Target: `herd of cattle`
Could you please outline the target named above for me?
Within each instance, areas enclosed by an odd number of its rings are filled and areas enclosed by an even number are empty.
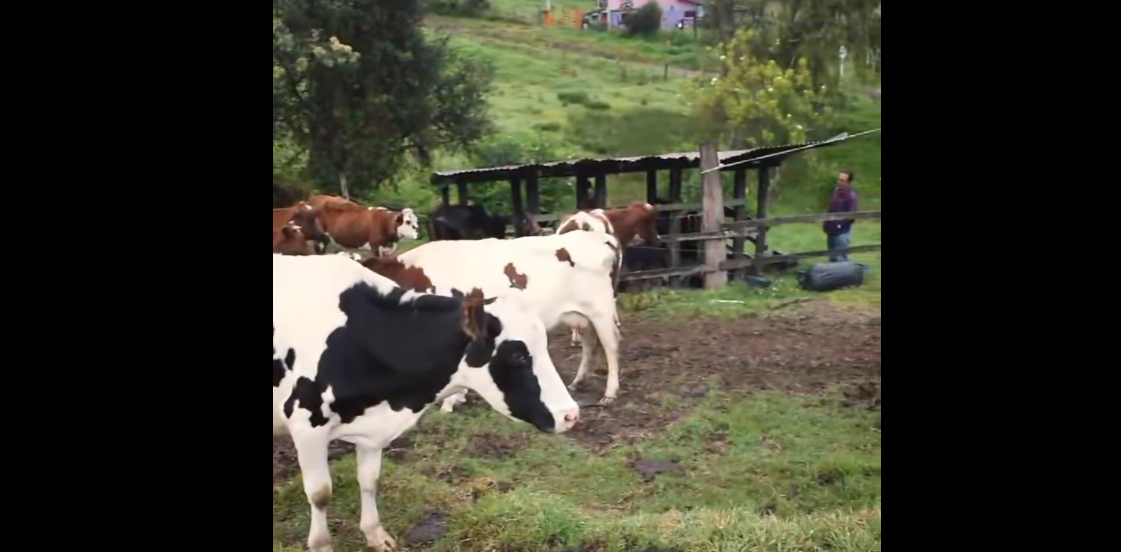
[[[474,206],[446,206],[429,216],[430,242],[395,256],[397,242],[419,238],[419,223],[413,210],[363,206],[334,196],[316,196],[274,212],[273,303],[274,435],[290,435],[295,446],[311,511],[308,545],[313,552],[332,550],[325,509],[332,494],[327,443],[338,438],[355,444],[361,499],[360,527],[370,547],[383,552],[396,546],[380,522],[375,496],[382,449],[414,424],[428,407],[439,401],[448,413],[472,389],[498,413],[529,423],[541,431],[562,433],[578,423],[580,408],[569,393],[586,377],[592,357],[602,347],[609,373],[601,405],[611,404],[619,390],[619,323],[615,299],[619,273],[627,256],[621,245],[659,242],[654,206],[640,201],[621,209],[578,211],[561,220],[555,233],[542,232],[531,218],[497,220]],[[572,328],[572,340],[583,346],[576,377],[566,388],[550,358],[547,331],[556,327]],[[342,255],[322,255],[330,241],[344,248]],[[506,223],[513,223],[521,237],[504,239]]]

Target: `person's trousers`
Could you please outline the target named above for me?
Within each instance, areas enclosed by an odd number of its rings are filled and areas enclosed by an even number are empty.
[[[840,234],[831,235],[827,234],[827,246],[830,251],[849,247],[851,242],[851,230]],[[830,262],[848,261],[848,252],[840,252],[842,253],[831,254],[829,258]]]

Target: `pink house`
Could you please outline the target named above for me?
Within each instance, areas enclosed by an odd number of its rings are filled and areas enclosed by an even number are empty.
[[[662,30],[669,30],[692,27],[699,18],[703,16],[704,12],[703,2],[698,0],[598,0],[598,9],[606,10],[606,25],[610,28],[622,26],[628,9],[637,9],[649,2],[657,2],[662,10]]]

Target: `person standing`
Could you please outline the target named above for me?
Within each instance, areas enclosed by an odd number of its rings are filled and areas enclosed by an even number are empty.
[[[828,213],[858,211],[858,198],[852,184],[854,174],[850,171],[843,171],[838,174],[837,186],[831,198]],[[823,221],[823,230],[827,237],[827,247],[831,251],[850,247],[851,240],[851,229],[855,219]],[[830,262],[848,261],[848,252],[832,253],[829,258]]]

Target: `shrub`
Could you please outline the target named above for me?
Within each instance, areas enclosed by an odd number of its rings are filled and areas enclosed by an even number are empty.
[[[649,38],[657,35],[661,28],[662,11],[657,2],[651,0],[642,6],[629,14],[626,24],[626,33],[629,35],[638,35]]]

